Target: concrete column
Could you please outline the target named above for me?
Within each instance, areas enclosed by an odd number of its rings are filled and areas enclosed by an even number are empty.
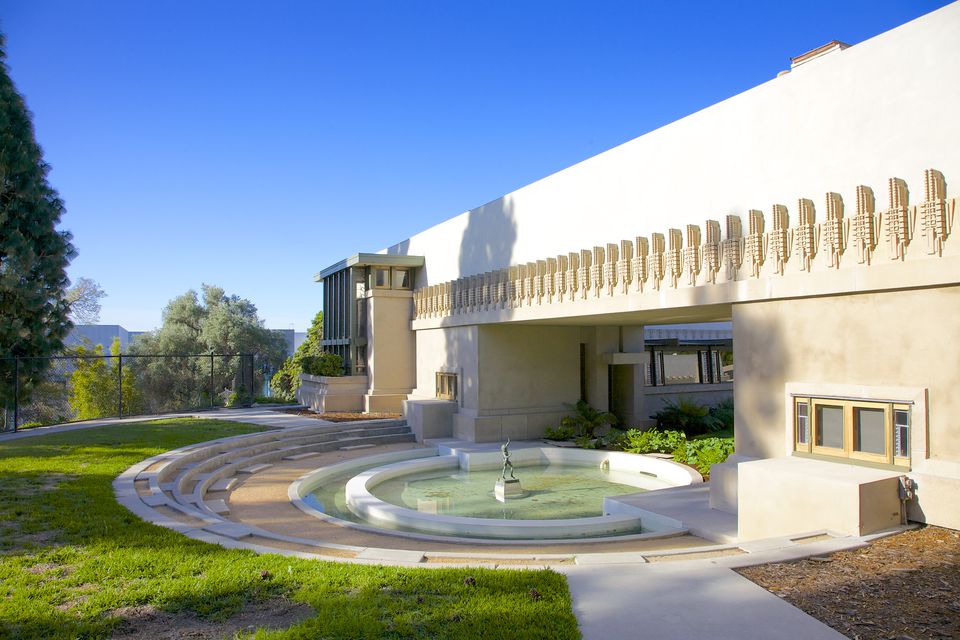
[[[586,401],[596,409],[606,411],[610,410],[609,401],[609,375],[608,354],[619,352],[619,328],[614,326],[581,327],[581,342],[585,347],[584,371],[586,387]]]
[[[373,289],[367,293],[367,360],[369,387],[364,399],[365,410],[374,412],[387,411],[401,411],[401,404],[416,385],[416,337],[410,326],[413,309],[412,292],[406,291]]]

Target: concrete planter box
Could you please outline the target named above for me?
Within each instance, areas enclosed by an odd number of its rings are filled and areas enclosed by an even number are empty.
[[[319,412],[343,411],[360,412],[364,410],[364,396],[367,392],[368,384],[368,376],[345,376],[335,377],[300,374],[301,386],[297,393],[298,401],[313,410]]]

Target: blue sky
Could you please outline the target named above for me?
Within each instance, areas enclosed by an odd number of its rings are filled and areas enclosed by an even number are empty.
[[[835,38],[855,44],[948,3],[916,0],[774,2],[512,1],[192,2],[3,0],[0,4],[0,28],[7,36],[7,65],[34,116],[37,137],[52,168],[49,179],[68,205],[61,227],[72,231],[79,254],[68,271],[72,278],[93,277],[107,292],[100,321],[142,331],[160,326],[162,309],[171,298],[206,282],[253,300],[269,327],[305,330],[321,303],[321,289],[312,274],[357,251],[376,251],[432,225],[774,77],[793,57]]]

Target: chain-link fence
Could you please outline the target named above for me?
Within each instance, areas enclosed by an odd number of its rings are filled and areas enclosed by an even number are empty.
[[[257,365],[253,354],[204,354],[196,355],[100,355],[0,358],[0,431],[11,431],[19,428],[109,417],[145,415],[249,404],[263,386],[265,371]]]

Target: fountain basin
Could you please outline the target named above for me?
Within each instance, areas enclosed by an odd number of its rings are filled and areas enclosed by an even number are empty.
[[[595,516],[540,519],[523,519],[513,515],[473,517],[436,513],[389,502],[376,495],[379,486],[399,479],[401,483],[420,474],[444,476],[461,473],[500,469],[502,458],[499,450],[478,451],[473,449],[442,446],[437,449],[400,452],[398,456],[381,458],[383,465],[361,471],[347,481],[344,489],[346,505],[362,522],[360,529],[370,527],[426,537],[456,537],[497,540],[540,540],[601,539],[605,537],[680,530],[681,524],[674,520],[632,507],[613,496],[602,498],[602,512]],[[567,473],[580,474],[602,468],[608,481],[627,486],[613,489],[624,491],[619,495],[702,482],[700,475],[693,469],[664,460],[620,452],[557,448],[528,444],[515,447],[512,455],[518,478],[530,477],[530,467],[536,465],[562,469]],[[316,513],[316,508],[306,496],[334,474],[334,470],[324,469],[305,476],[291,487],[291,499],[302,509],[329,520],[329,515]],[[491,480],[488,500],[496,506]],[[342,463],[336,472],[343,474]],[[359,525],[337,521],[348,526]]]

